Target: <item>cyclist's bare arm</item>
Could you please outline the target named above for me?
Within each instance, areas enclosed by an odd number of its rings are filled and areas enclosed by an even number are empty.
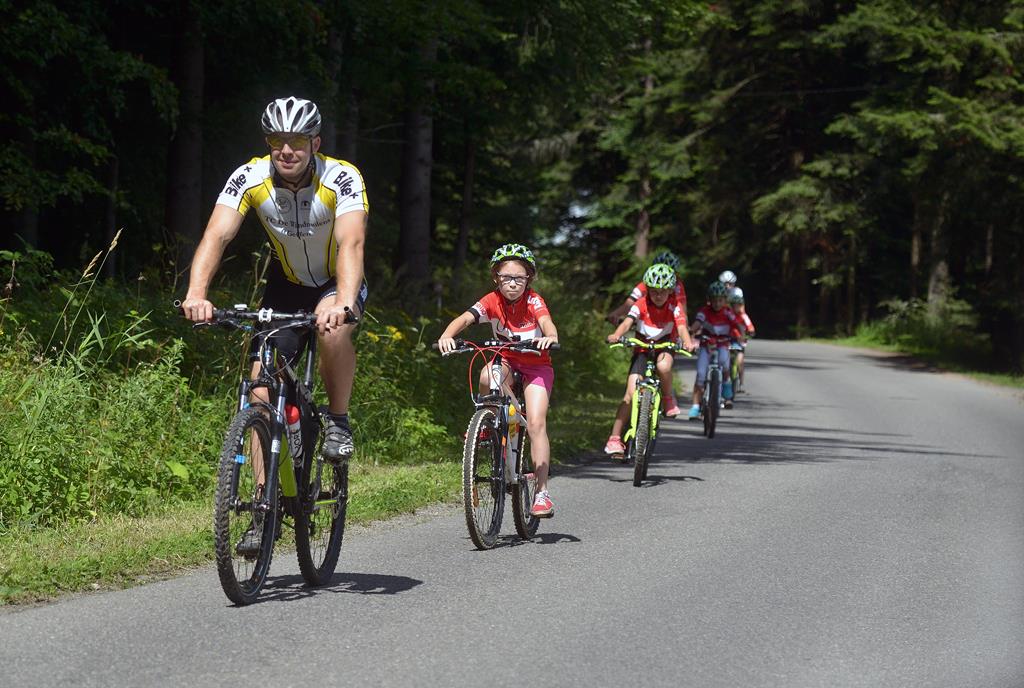
[[[361,210],[355,210],[339,216],[335,219],[333,231],[338,250],[335,267],[337,293],[333,301],[325,299],[316,309],[318,317],[318,327],[321,333],[328,329],[344,325],[346,307],[355,312],[358,293],[363,280],[365,239],[366,235],[367,213]]]
[[[558,334],[550,315],[543,315],[538,318],[538,325],[541,331],[544,336],[536,340],[536,344],[537,348],[543,350],[549,348],[554,343],[558,343]]]
[[[618,322],[629,310],[636,301],[632,297],[627,297],[623,303],[608,314],[607,319],[614,324]]]
[[[476,322],[476,317],[469,311],[465,311],[464,313],[452,320],[445,330],[438,338],[438,349],[442,354],[451,352],[456,348],[454,338],[458,334],[471,325]]]
[[[621,322],[612,334],[608,335],[607,340],[609,343],[613,343],[619,340],[634,324],[634,318],[630,316],[626,316]]]
[[[181,306],[186,318],[198,322],[211,320],[213,313],[213,305],[207,298],[209,286],[219,267],[225,248],[237,234],[242,223],[244,216],[233,208],[223,205],[216,205],[194,255],[190,271],[189,288]]]

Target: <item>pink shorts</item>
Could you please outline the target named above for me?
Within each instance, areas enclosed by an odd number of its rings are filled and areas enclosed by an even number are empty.
[[[539,364],[528,364],[508,362],[510,367],[521,374],[523,381],[524,388],[530,385],[535,385],[544,386],[550,398],[552,392],[554,375],[553,367],[549,365]]]

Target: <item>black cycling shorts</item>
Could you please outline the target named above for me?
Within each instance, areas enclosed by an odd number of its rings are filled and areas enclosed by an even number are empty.
[[[267,284],[260,304],[260,308],[267,308],[276,311],[293,313],[301,310],[312,314],[322,299],[335,296],[337,292],[337,286],[335,281],[321,287],[310,287],[293,283],[286,278],[278,262],[274,261],[268,269]],[[284,329],[274,335],[274,340],[280,353],[293,365],[304,350],[308,335],[292,329]],[[365,312],[365,305],[368,298],[368,285],[363,279],[355,305],[360,316]],[[254,341],[251,354],[252,360],[258,360],[259,343]]]
[[[630,366],[629,374],[635,374],[643,376],[646,370],[646,364],[648,357],[656,362],[658,357],[662,352],[660,351],[648,353],[647,351],[638,351],[634,353]],[[671,351],[667,352],[671,355]]]

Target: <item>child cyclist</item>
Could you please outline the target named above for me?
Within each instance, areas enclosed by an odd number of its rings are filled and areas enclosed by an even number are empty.
[[[700,401],[702,397],[711,355],[717,355],[719,364],[723,371],[723,399],[731,401],[733,395],[731,381],[729,377],[729,347],[731,335],[738,329],[741,336],[744,332],[743,325],[726,303],[727,295],[726,285],[720,281],[710,283],[707,291],[708,303],[699,309],[690,328],[692,334],[704,332],[710,337],[700,348],[697,363],[697,372],[693,394],[692,405],[687,417],[697,419],[700,414]]]
[[[678,272],[680,262],[677,256],[669,251],[665,250],[655,255],[652,264],[666,264],[671,268],[676,276],[676,281],[672,292],[685,317],[687,310],[687,299],[684,287]],[[609,313],[607,318],[612,324],[617,325],[621,319],[627,314],[632,305],[641,299],[647,293],[647,286],[644,281],[640,281],[633,289],[628,297],[616,308]]]
[[[745,335],[733,339],[731,348],[736,350],[738,379],[734,381],[734,391],[738,391],[743,388],[745,350],[748,340],[755,335],[755,327],[745,309],[745,300],[743,290],[735,286],[728,298],[729,306],[745,328]]]
[[[548,348],[558,341],[557,331],[542,297],[530,287],[536,275],[536,263],[533,253],[523,245],[512,243],[499,246],[490,260],[491,274],[496,288],[451,322],[437,340],[440,353],[448,353],[456,348],[454,337],[473,323],[490,323],[495,338],[507,341],[534,340],[541,355],[512,351],[503,352],[502,380],[506,380],[511,370],[519,371],[523,378],[525,402],[527,410],[527,428],[538,490],[530,512],[537,517],[551,517],[554,511],[547,487],[550,459],[550,447],[546,429],[546,419],[554,376]],[[490,372],[486,365],[481,374],[481,387],[490,387]]]
[[[693,350],[693,345],[686,326],[685,314],[675,297],[674,289],[677,279],[674,271],[668,264],[654,264],[646,271],[643,281],[647,292],[631,306],[627,315],[612,334],[606,338],[609,343],[617,342],[635,324],[637,338],[649,342],[654,342],[667,339],[679,342],[688,350]],[[639,350],[634,353],[631,364],[624,397],[617,410],[611,433],[605,447],[605,454],[620,455],[626,450],[620,437],[629,416],[632,397],[637,380],[643,375],[646,365],[645,355]],[[672,371],[673,355],[671,351],[662,351],[657,353],[656,366],[660,381],[663,397],[666,401],[665,410],[666,416],[673,417],[678,415],[679,411],[672,389]]]

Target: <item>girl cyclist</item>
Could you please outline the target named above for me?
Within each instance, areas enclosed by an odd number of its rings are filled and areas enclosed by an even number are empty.
[[[554,511],[547,487],[550,459],[550,447],[546,429],[546,419],[554,376],[547,348],[558,341],[557,331],[543,298],[529,286],[536,276],[536,263],[533,253],[523,245],[512,243],[499,246],[490,260],[491,274],[496,288],[449,324],[437,341],[440,353],[448,353],[456,348],[454,337],[473,323],[490,323],[495,338],[507,341],[535,340],[540,355],[514,351],[503,351],[502,380],[507,379],[511,368],[522,375],[527,416],[527,427],[538,491],[531,509],[532,516],[551,517]],[[481,372],[481,387],[485,389],[490,387],[490,370],[486,365]]]
[[[692,350],[693,345],[686,327],[686,317],[674,294],[674,288],[677,281],[675,271],[667,264],[654,264],[644,274],[645,295],[634,303],[626,316],[614,332],[607,337],[608,343],[615,343],[635,324],[637,337],[650,343],[668,338],[678,341],[688,350]],[[610,436],[604,449],[607,455],[621,455],[626,450],[620,437],[629,416],[632,397],[637,380],[643,375],[646,365],[645,355],[637,351],[633,356],[624,397],[617,411]],[[668,417],[678,416],[679,411],[672,389],[672,371],[673,353],[663,350],[657,355],[656,368],[661,382],[662,396],[666,400],[665,413]]]
[[[678,257],[670,251],[665,250],[655,255],[652,264],[664,264],[669,266],[676,276],[676,281],[672,291],[685,317],[687,310],[687,296],[681,278],[678,273],[680,262]],[[608,314],[607,318],[612,324],[617,325],[621,319],[627,314],[632,305],[641,299],[647,293],[647,286],[644,281],[640,281],[633,289],[625,301]]]

